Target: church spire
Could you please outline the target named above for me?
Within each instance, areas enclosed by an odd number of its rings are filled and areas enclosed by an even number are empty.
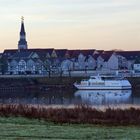
[[[21,17],[21,28],[20,35],[25,35],[26,33],[25,34],[24,23],[24,17]]]
[[[22,17],[21,20],[21,26],[20,35],[20,39],[18,43],[18,49],[19,51],[23,49],[27,49],[27,43],[26,38],[26,34],[24,26],[24,17]]]

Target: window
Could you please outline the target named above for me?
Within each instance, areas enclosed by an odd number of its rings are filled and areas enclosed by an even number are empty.
[[[35,65],[33,60],[28,60],[27,65],[27,71],[34,71],[35,67],[34,69]]]
[[[18,65],[19,67],[19,71],[25,72],[26,70],[26,62],[24,60],[20,60]]]

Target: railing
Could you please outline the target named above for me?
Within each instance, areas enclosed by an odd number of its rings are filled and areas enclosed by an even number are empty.
[[[118,72],[115,70],[92,70],[88,71],[88,70],[86,71],[82,70],[84,71],[80,70],[82,71],[78,70],[80,71],[66,71],[62,73],[52,74],[51,73],[50,77],[85,77],[94,76],[99,74],[100,75],[115,75],[125,77],[140,77],[140,72],[138,73],[133,72],[135,71],[129,71],[129,73],[125,72]],[[26,75],[28,74],[24,75],[10,75],[6,74],[8,75],[0,75],[0,77],[8,77],[6,78],[11,77],[44,77],[44,76],[48,77],[49,75],[47,74],[40,74]]]

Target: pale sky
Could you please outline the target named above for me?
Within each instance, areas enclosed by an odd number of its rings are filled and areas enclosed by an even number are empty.
[[[27,36],[28,48],[50,48],[85,49],[100,49],[109,50],[113,49],[134,50],[140,50],[140,0],[0,0],[0,38],[0,51],[3,51],[5,49],[17,49],[17,45],[19,38],[19,32],[20,28],[21,16],[24,16],[25,20],[25,28]]]

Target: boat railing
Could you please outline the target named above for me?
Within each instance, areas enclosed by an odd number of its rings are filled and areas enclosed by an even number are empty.
[[[82,82],[87,82],[88,80],[89,79],[84,79],[80,81],[76,81],[75,84],[80,84]]]
[[[84,79],[81,81],[88,81],[88,79]]]

